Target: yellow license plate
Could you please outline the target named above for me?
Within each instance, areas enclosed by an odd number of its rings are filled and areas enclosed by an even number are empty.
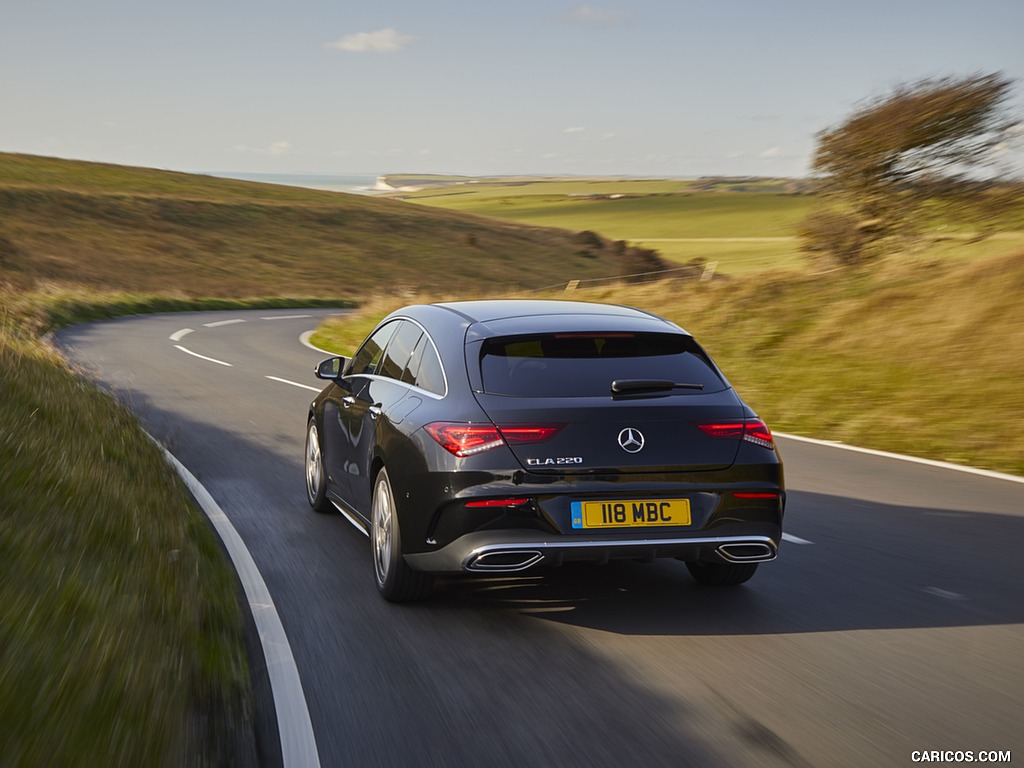
[[[689,526],[691,522],[690,499],[659,499],[655,500],[581,501],[571,502],[572,527],[576,529],[642,527],[671,526]]]

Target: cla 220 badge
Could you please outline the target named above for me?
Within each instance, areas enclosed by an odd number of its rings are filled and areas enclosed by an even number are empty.
[[[560,457],[556,458],[527,458],[525,463],[529,466],[558,466],[580,464],[584,463],[582,457]]]

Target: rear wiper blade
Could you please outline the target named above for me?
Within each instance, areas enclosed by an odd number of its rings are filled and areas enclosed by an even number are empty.
[[[677,389],[698,390],[703,390],[704,384],[674,382],[670,380],[644,379],[618,379],[611,382],[611,391],[612,395],[654,392],[665,392]]]

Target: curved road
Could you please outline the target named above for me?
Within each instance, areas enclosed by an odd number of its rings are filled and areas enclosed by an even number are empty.
[[[902,766],[919,750],[1010,750],[1019,763],[1024,755],[1024,485],[780,438],[790,491],[783,553],[743,588],[721,591],[697,588],[680,562],[564,567],[546,578],[443,579],[430,602],[409,606],[390,606],[375,594],[368,541],[342,517],[312,514],[304,500],[302,454],[306,408],[319,384],[310,370],[323,355],[298,341],[327,311],[258,310],[246,312],[173,314],[128,318],[66,329],[56,336],[68,357],[130,404],[148,429],[205,485],[238,530],[267,583],[296,658],[322,766],[564,766]]]

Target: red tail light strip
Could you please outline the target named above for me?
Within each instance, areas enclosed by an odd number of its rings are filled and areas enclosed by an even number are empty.
[[[773,449],[774,443],[770,430],[761,419],[746,419],[741,421],[701,424],[697,426],[709,436],[717,438],[739,438],[764,448]]]
[[[435,441],[455,456],[462,458],[481,453],[506,444],[522,444],[544,442],[556,434],[566,425],[562,424],[531,425],[531,424],[496,425],[489,423],[434,422],[423,427]]]
[[[518,444],[544,442],[559,432],[566,425],[560,424],[552,425],[500,425],[496,427],[503,438],[510,444]]]
[[[511,507],[520,506],[527,503],[529,499],[525,497],[521,498],[497,499],[478,500],[466,502],[466,507],[473,508],[498,507]]]

